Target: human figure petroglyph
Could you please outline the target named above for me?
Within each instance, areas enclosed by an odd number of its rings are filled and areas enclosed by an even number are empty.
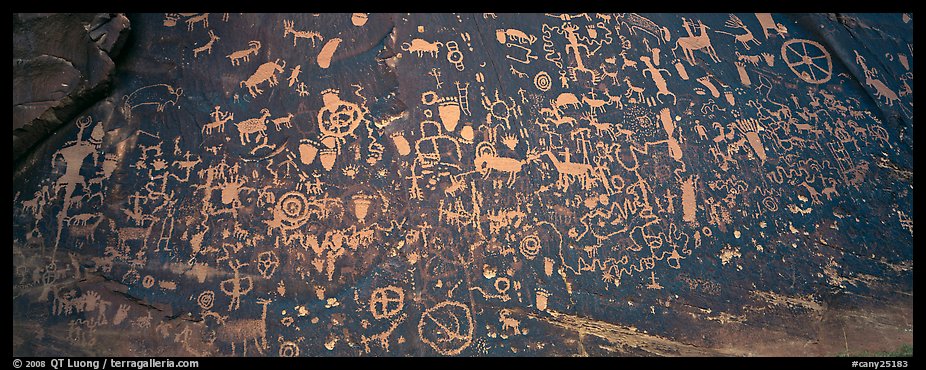
[[[652,80],[657,87],[657,94],[656,92],[657,99],[661,100],[660,96],[669,95],[673,96],[673,105],[677,104],[677,99],[674,93],[668,90],[666,81],[662,74],[663,73],[671,77],[671,73],[666,69],[656,68],[653,63],[650,57],[641,55],[640,60],[644,62],[647,67],[642,72],[644,78],[648,72]]]
[[[228,265],[233,271],[233,277],[229,279],[223,280],[220,284],[220,288],[222,292],[231,297],[228,309],[230,311],[239,309],[240,305],[241,297],[246,295],[252,290],[254,286],[250,276],[241,277],[240,268],[249,265],[246,263],[242,263],[238,261],[233,262],[229,260]]]
[[[442,81],[440,79],[441,73],[439,68],[431,68],[430,72],[427,74],[433,77],[434,77],[436,85],[436,89],[440,89],[442,85]]]
[[[214,121],[208,123],[203,126],[202,131],[203,134],[212,134],[214,130],[218,131],[219,133],[223,133],[225,124],[230,120],[234,119],[234,114],[231,112],[223,112],[220,110],[221,106],[215,106],[214,111],[210,114]]]
[[[321,41],[325,38],[318,32],[312,31],[294,30],[294,21],[290,20],[284,20],[283,23],[284,28],[284,32],[283,37],[286,38],[289,34],[293,34],[293,46],[296,47],[297,45],[297,40],[300,38],[307,39],[311,41],[314,48],[316,45],[315,40]]]
[[[572,73],[574,74],[576,70],[592,73],[595,76],[595,71],[588,69],[584,63],[583,57],[594,55],[594,52],[589,51],[588,45],[580,42],[579,37],[576,31],[579,30],[579,26],[569,23],[565,23],[560,29],[560,31],[567,40],[567,44],[564,51],[568,54],[571,52],[575,59],[578,66],[571,68]],[[584,53],[580,53],[580,49],[584,49]]]
[[[52,168],[57,167],[56,157],[60,156],[65,162],[65,173],[55,181],[50,193],[54,197],[64,188],[63,204],[58,216],[58,227],[54,249],[56,251],[60,241],[61,235],[68,212],[74,203],[74,194],[79,185],[82,190],[86,192],[87,184],[85,178],[79,173],[88,156],[92,158],[94,166],[98,164],[99,154],[98,150],[105,135],[101,122],[96,124],[92,130],[88,139],[83,139],[84,130],[91,125],[92,119],[89,115],[78,119],[76,123],[79,129],[76,140],[68,142],[65,147],[52,154]]]
[[[242,50],[236,51],[226,56],[234,67],[240,65],[241,61],[248,62],[251,54],[256,56],[261,47],[261,43],[255,40],[249,41],[249,48]]]
[[[720,60],[711,44],[711,41],[707,32],[710,28],[706,26],[703,22],[698,21],[699,28],[699,32],[698,36],[694,36],[690,27],[693,23],[683,17],[682,22],[689,36],[683,37],[679,37],[676,42],[676,46],[672,49],[674,53],[677,48],[681,47],[687,61],[693,66],[695,63],[693,51],[702,50],[715,62],[720,62]]]

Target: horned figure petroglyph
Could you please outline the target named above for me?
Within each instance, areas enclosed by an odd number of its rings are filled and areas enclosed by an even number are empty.
[[[69,232],[72,237],[78,237],[85,238],[91,241],[95,241],[94,236],[96,229],[105,218],[99,212],[94,214],[81,214],[68,217],[66,220],[69,227]],[[97,220],[93,222],[89,221],[94,218]]]
[[[218,338],[231,344],[232,348],[232,355],[236,350],[236,343],[241,343],[244,348],[244,355],[247,355],[247,344],[249,340],[253,341],[254,345],[259,353],[263,354],[265,350],[269,348],[266,337],[267,331],[266,321],[267,313],[267,306],[273,301],[268,299],[259,298],[256,303],[262,306],[262,313],[260,319],[253,319],[239,320],[228,322],[218,328],[216,333]]]
[[[508,38],[520,43],[533,44],[536,40],[536,36],[527,34],[517,29],[496,29],[496,35],[497,41],[501,44],[506,44]]]
[[[174,87],[167,84],[154,84],[138,88],[130,94],[123,97],[123,102],[122,107],[123,113],[127,120],[131,119],[133,109],[145,105],[154,105],[157,112],[163,112],[168,103],[176,107],[180,97],[183,95],[183,89]]]
[[[729,19],[725,23],[726,27],[733,29],[741,29],[746,32],[743,34],[735,34],[723,31],[715,31],[715,32],[728,35],[733,36],[736,41],[741,43],[746,50],[750,50],[749,42],[753,43],[757,46],[762,43],[756,39],[753,34],[743,22],[740,18],[731,13]]]
[[[582,102],[590,107],[591,115],[599,111],[603,113],[606,112],[605,107],[613,104],[613,100],[610,99],[606,100],[596,99],[593,91],[589,97],[584,95],[582,97]]]
[[[236,123],[239,133],[241,144],[244,145],[251,142],[250,135],[257,132],[259,138],[266,135],[265,130],[267,129],[266,122],[271,115],[269,109],[265,108],[260,111],[262,115],[259,117],[250,119]]]
[[[762,56],[758,55],[743,55],[738,52],[738,51],[734,51],[738,61],[745,62],[752,64],[754,66],[758,66],[758,65],[761,60]]]
[[[444,44],[440,42],[434,42],[432,43],[425,40],[419,38],[415,38],[409,43],[403,43],[400,47],[401,50],[408,52],[415,53],[418,57],[422,57],[425,52],[429,53],[432,57],[436,57],[439,51],[439,48]]]
[[[276,75],[278,73],[283,73],[287,62],[283,61],[283,65],[279,64],[280,59],[278,59],[274,62],[268,62],[261,65],[247,80],[241,81],[240,87],[247,87],[250,94],[254,97],[263,92],[263,90],[259,89],[258,85],[264,82],[268,82],[270,87],[276,86],[278,82]]]
[[[895,101],[899,102],[899,98],[895,92],[891,89],[882,81],[876,78],[877,69],[873,68],[868,68],[864,58],[855,50],[854,52],[856,56],[856,62],[860,65],[864,72],[866,85],[874,89],[876,98],[884,98],[887,105],[892,106]]]
[[[628,77],[623,78],[628,86],[628,88],[625,94],[626,98],[632,98],[633,94],[637,94],[636,102],[641,102],[644,100],[643,93],[646,88],[634,86]]]
[[[315,47],[316,45],[315,39],[319,39],[317,40],[322,42],[323,38],[318,32],[311,31],[295,30],[294,27],[294,21],[290,20],[283,20],[284,29],[284,33],[283,37],[286,38],[289,34],[293,34],[293,47],[297,46],[297,39],[300,38],[308,39],[312,42],[312,46]]]
[[[569,151],[565,152],[566,156],[566,160],[561,162],[551,151],[547,150],[542,152],[537,155],[538,158],[545,155],[551,160],[554,167],[559,172],[558,184],[564,188],[568,188],[571,183],[577,179],[584,189],[590,189],[596,179],[607,181],[607,179],[601,179],[597,176],[601,173],[596,171],[592,166],[587,164],[572,162],[569,157]]]
[[[836,179],[830,178],[823,178],[822,180],[829,183],[829,185],[825,187],[821,192],[826,196],[827,200],[832,200],[832,196],[839,196],[840,194],[836,188],[837,183]]]
[[[689,21],[683,17],[683,24],[687,31],[689,36],[677,38],[676,46],[672,49],[674,53],[677,48],[681,47],[684,53],[686,59],[692,67],[695,63],[693,51],[705,49],[704,50],[713,61],[720,62],[720,60],[711,44],[711,41],[707,32],[709,29],[703,22],[698,21],[700,32],[698,36],[694,36],[690,28]]]
[[[476,149],[476,156],[473,162],[477,172],[483,175],[486,179],[493,170],[503,172],[507,172],[509,176],[507,184],[510,185],[514,183],[515,177],[521,170],[523,165],[528,161],[522,161],[512,158],[498,156],[495,147],[489,142],[481,142]]]
[[[544,117],[548,116],[553,119],[547,118],[545,120],[553,123],[558,126],[564,124],[573,124],[576,122],[574,118],[567,116],[563,116],[558,109],[546,108],[541,108],[540,112]],[[549,124],[540,124],[545,126]]]
[[[194,58],[198,56],[198,54],[204,51],[211,55],[211,52],[214,42],[221,39],[215,35],[213,30],[209,30],[208,32],[211,40],[202,46],[198,47],[193,50],[194,54]]]
[[[622,57],[622,65],[621,70],[626,69],[624,68],[630,67],[636,69],[637,67],[637,62],[633,60],[626,57],[626,51],[628,50],[622,50],[618,55]]]
[[[623,135],[628,141],[633,134],[632,131],[624,129],[621,124],[608,123],[598,122],[597,117],[590,114],[585,114],[581,118],[587,120],[591,126],[595,128],[596,135],[603,136],[603,134],[607,134],[612,140],[616,140],[617,134]]]
[[[655,37],[659,45],[660,44],[670,41],[671,37],[670,31],[665,26],[660,26],[651,20],[636,13],[619,13],[615,17],[620,26],[624,26],[627,27],[631,35],[635,35],[637,30],[643,31]]]
[[[514,334],[517,335],[521,334],[520,327],[520,321],[510,317],[511,313],[510,309],[503,309],[499,311],[499,322],[502,323],[502,330],[506,331],[510,329],[513,330]]]
[[[255,40],[249,41],[249,48],[242,50],[236,51],[226,56],[228,57],[234,67],[240,65],[241,59],[248,63],[250,54],[256,56],[261,47],[261,43]]]
[[[85,213],[66,217],[66,221],[69,226],[85,226],[89,220],[95,217],[99,217],[102,215],[98,213],[90,214],[92,213]]]

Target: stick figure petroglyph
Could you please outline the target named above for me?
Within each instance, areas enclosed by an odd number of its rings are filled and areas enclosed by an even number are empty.
[[[232,278],[224,280],[220,284],[220,289],[227,295],[231,297],[228,309],[230,311],[239,309],[240,305],[241,297],[247,295],[253,288],[253,282],[249,276],[241,277],[240,274],[240,268],[249,265],[246,263],[242,263],[238,261],[233,262],[229,260],[228,265],[234,272]]]

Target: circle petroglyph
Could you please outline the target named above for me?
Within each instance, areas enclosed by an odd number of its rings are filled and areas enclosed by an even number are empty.
[[[305,223],[308,218],[308,201],[305,195],[298,192],[287,192],[280,197],[277,203],[277,209],[282,217],[282,222],[285,227],[292,228],[298,227]]]
[[[392,286],[382,288],[378,288],[372,293],[369,304],[370,310],[375,319],[380,319],[389,318],[399,313],[404,307],[404,291],[400,288]]]
[[[545,92],[549,90],[552,86],[552,79],[546,71],[541,71],[535,76],[533,81],[536,88],[540,90]]]
[[[197,302],[200,307],[205,310],[209,310],[213,307],[214,303],[215,293],[210,290],[209,291],[205,291],[200,294],[197,299]]]
[[[423,313],[418,325],[418,331],[422,340],[438,353],[449,356],[458,354],[471,345],[473,338],[473,321],[469,307],[461,303],[452,301],[443,301]]]

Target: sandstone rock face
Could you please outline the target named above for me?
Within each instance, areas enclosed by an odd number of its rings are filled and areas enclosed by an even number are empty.
[[[113,62],[126,38],[130,28],[128,19],[123,15],[115,14],[13,14],[13,158],[14,162],[35,144],[98,100],[107,92],[115,66]]]
[[[13,352],[15,356],[115,355],[124,356],[461,356],[536,355],[727,356],[777,355],[832,356],[844,351],[885,350],[912,343],[913,283],[913,67],[912,14],[329,14],[170,13],[121,15],[14,15]]]

